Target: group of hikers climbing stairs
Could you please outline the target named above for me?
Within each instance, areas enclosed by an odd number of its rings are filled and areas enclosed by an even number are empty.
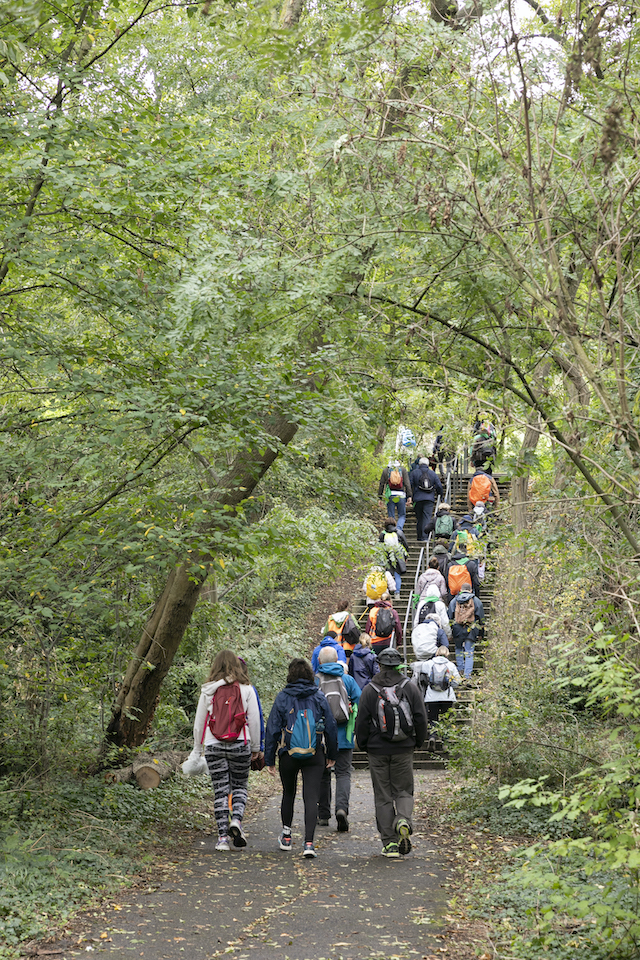
[[[413,602],[416,583],[419,575],[426,570],[435,540],[432,534],[426,543],[418,543],[416,533],[416,525],[412,514],[408,512],[403,532],[409,547],[409,553],[406,563],[406,572],[402,577],[402,585],[399,597],[394,600],[394,606],[403,625],[403,641],[398,646],[409,664],[414,658],[411,642],[411,633],[415,606]],[[478,674],[483,669],[486,632],[489,628],[494,591],[495,573],[491,543],[496,537],[496,524],[500,523],[499,518],[493,518],[486,540],[487,549],[485,576],[482,582],[481,596],[485,617],[485,637],[476,644],[474,656],[474,672],[470,681],[461,684],[456,691],[456,702],[452,717],[455,723],[463,726],[471,724],[476,701]],[[459,518],[468,512],[467,491],[472,474],[459,472],[455,468],[447,478],[445,500],[450,503],[452,515]],[[446,765],[448,753],[442,739],[436,739],[435,750],[427,750],[426,745],[414,752],[414,769],[443,769]],[[355,749],[353,756],[353,765],[355,769],[367,768],[367,753]],[[505,476],[494,475],[501,497],[508,495],[509,482]],[[363,627],[366,617],[365,601],[357,612]]]

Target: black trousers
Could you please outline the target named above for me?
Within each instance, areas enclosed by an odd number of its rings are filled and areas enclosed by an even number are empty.
[[[283,826],[290,827],[293,819],[294,805],[297,786],[298,772],[302,772],[302,791],[304,807],[305,837],[305,842],[313,842],[317,818],[317,808],[322,778],[325,768],[325,756],[324,749],[320,747],[312,758],[303,760],[291,757],[286,751],[279,754],[279,772],[283,788],[283,792],[281,804],[281,817]]]

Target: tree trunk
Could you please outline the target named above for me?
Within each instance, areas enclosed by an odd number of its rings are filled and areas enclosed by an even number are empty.
[[[147,736],[157,703],[161,684],[171,666],[194,610],[207,575],[212,556],[195,554],[172,571],[145,627],[125,674],[99,754],[100,762],[104,763],[110,747],[133,748],[141,745]],[[251,494],[276,458],[280,449],[292,440],[299,427],[281,415],[268,425],[273,442],[260,448],[254,446],[237,453],[231,468],[216,487],[214,502],[236,510]],[[222,520],[212,522],[211,533]]]
[[[528,488],[530,476],[530,468],[527,462],[527,455],[535,451],[541,434],[537,414],[532,421],[527,424],[522,444],[518,455],[516,467],[516,475],[512,478],[511,487],[512,520],[514,531],[518,535],[523,533],[527,526],[527,510]]]
[[[511,481],[512,522],[518,545],[514,558],[516,566],[513,576],[513,599],[510,609],[512,628],[512,637],[516,642],[518,663],[525,664],[529,661],[531,642],[531,633],[528,607],[525,596],[527,585],[525,574],[526,569],[524,536],[527,526],[527,505],[530,470],[527,460],[527,455],[536,449],[541,433],[538,416],[536,414],[527,425],[517,461],[517,474]]]

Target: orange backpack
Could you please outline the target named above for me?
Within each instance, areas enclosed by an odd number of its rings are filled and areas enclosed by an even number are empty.
[[[491,480],[487,475],[479,474],[473,478],[469,491],[469,499],[474,505],[480,502],[485,504],[489,499],[492,493]]]
[[[466,566],[467,557],[463,559],[453,561],[448,572],[448,583],[449,593],[453,596],[457,595],[463,588],[471,592],[472,590],[471,578]]]
[[[398,468],[394,468],[390,471],[389,480],[389,486],[391,490],[403,490],[403,477],[401,472]]]

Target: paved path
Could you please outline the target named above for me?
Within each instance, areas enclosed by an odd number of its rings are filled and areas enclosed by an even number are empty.
[[[93,932],[91,940],[57,955],[67,958],[99,954],[107,960],[142,958],[146,960],[206,960],[226,956],[239,960],[384,960],[391,958],[423,958],[436,953],[441,942],[436,937],[446,907],[444,883],[447,879],[448,858],[437,851],[424,831],[428,823],[417,820],[412,854],[397,861],[383,858],[375,825],[371,786],[368,771],[354,773],[349,834],[337,834],[334,823],[316,831],[317,860],[302,859],[302,799],[298,796],[293,829],[294,853],[279,852],[276,841],[279,830],[279,795],[268,800],[245,826],[249,846],[226,853],[214,851],[215,837],[195,842],[193,858],[176,864],[175,879],[149,891],[134,891],[109,914],[114,919]],[[416,793],[426,786],[438,774],[416,773]]]

